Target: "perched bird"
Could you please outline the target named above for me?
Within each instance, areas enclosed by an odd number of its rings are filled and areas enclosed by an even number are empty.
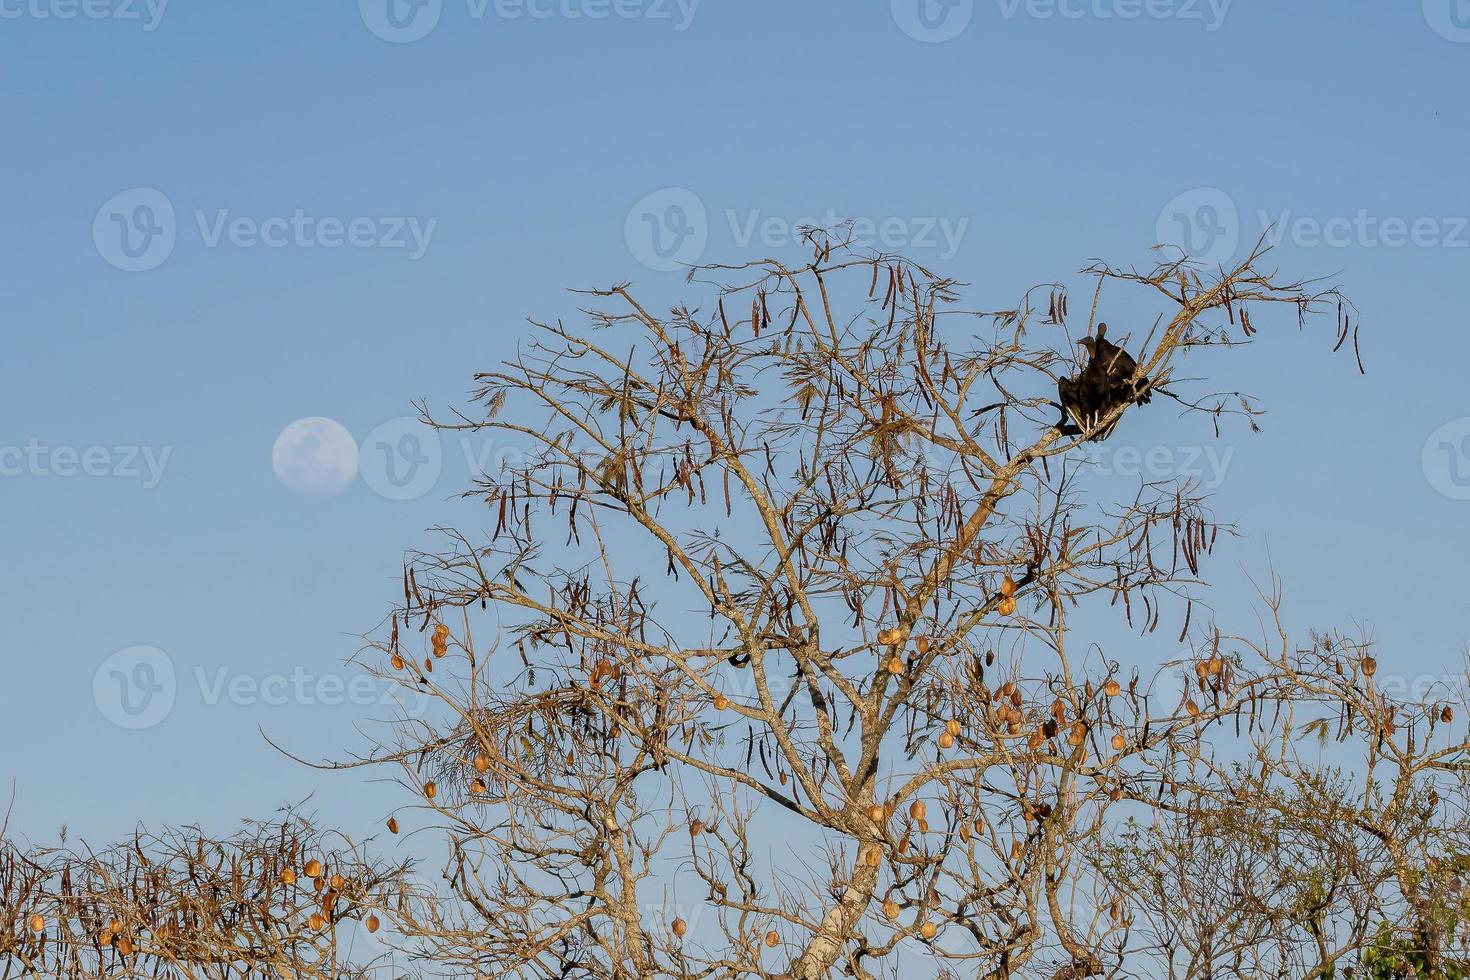
[[[1088,370],[1095,364],[1104,372],[1110,383],[1115,389],[1131,389],[1136,404],[1148,404],[1151,399],[1147,379],[1137,379],[1138,365],[1134,358],[1124,349],[1106,339],[1107,323],[1098,323],[1096,338],[1087,337],[1077,341],[1089,354]]]
[[[1064,435],[1073,436],[1090,432],[1089,441],[1101,441],[1111,435],[1117,424],[1117,418],[1100,430],[1095,431],[1105,418],[1121,405],[1150,403],[1151,398],[1148,380],[1138,378],[1138,364],[1126,350],[1106,340],[1106,323],[1099,323],[1096,337],[1084,338],[1078,342],[1089,354],[1088,362],[1074,378],[1059,378],[1057,384],[1062,418],[1055,427]]]

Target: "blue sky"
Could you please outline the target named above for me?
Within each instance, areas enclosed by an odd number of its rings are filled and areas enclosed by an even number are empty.
[[[1362,308],[1366,378],[1328,350],[1327,326],[1281,333],[1230,363],[1230,386],[1252,390],[1269,410],[1261,435],[1209,435],[1165,410],[1128,418],[1108,450],[1164,448],[1170,467],[1205,458],[1218,512],[1248,533],[1207,567],[1221,610],[1250,615],[1249,574],[1281,573],[1295,624],[1362,624],[1380,641],[1385,669],[1437,677],[1459,670],[1465,641],[1470,474],[1466,273],[1469,268],[1470,3],[1324,0],[976,0],[918,15],[917,1],[446,0],[386,17],[386,0],[228,4],[181,0],[0,0],[1,323],[8,374],[0,393],[1,780],[17,784],[12,830],[46,841],[64,821],[100,840],[144,822],[197,822],[219,829],[311,794],[322,815],[356,833],[375,825],[397,794],[352,775],[322,777],[273,753],[259,728],[309,756],[341,755],[358,723],[384,713],[344,665],[394,595],[402,550],[431,543],[425,527],[478,522],[482,508],[456,498],[476,460],[519,448],[475,441],[404,442],[413,398],[451,406],[524,332],[524,319],[572,313],[566,289],[627,280],[671,303],[682,283],[652,246],[645,215],[700,259],[729,260],[786,249],[795,224],[832,215],[865,220],[937,270],[969,283],[974,308],[1004,308],[1031,284],[1070,276],[1093,257],[1145,265],[1162,229],[1181,228],[1202,250],[1246,244],[1273,222],[1283,236],[1276,262],[1291,275],[1336,277]],[[171,707],[121,715],[116,679],[161,686],[160,662],[174,670]],[[346,462],[362,442],[362,475],[343,487],[289,462],[304,445]],[[285,440],[280,477],[272,450],[292,422],[315,418],[304,442]],[[1111,455],[1118,480],[1141,466]],[[407,457],[425,461],[407,487]]]

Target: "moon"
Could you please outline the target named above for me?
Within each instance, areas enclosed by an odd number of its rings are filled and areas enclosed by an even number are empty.
[[[310,417],[297,420],[284,428],[275,441],[272,452],[272,468],[283,486],[301,495],[313,497],[329,497],[340,493],[353,483],[358,471],[358,447],[350,432],[333,419],[321,417]]]

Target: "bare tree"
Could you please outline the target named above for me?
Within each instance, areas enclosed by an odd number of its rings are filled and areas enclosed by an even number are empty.
[[[425,421],[447,433],[493,435],[524,451],[466,491],[488,507],[483,529],[442,529],[443,546],[409,556],[401,601],[360,658],[366,669],[428,696],[429,710],[391,722],[357,758],[327,768],[388,767],[412,795],[389,828],[444,834],[443,886],[345,854],[326,855],[306,891],[302,858],[325,849],[315,831],[288,823],[220,844],[167,835],[96,855],[7,852],[5,954],[29,972],[107,970],[142,956],[180,976],[367,974],[374,964],[335,949],[334,924],[378,910],[424,975],[627,980],[670,978],[1233,976],[1453,977],[1463,964],[1467,740],[1447,689],[1422,702],[1390,696],[1366,642],[1336,632],[1289,640],[1277,586],[1261,597],[1269,628],[1249,637],[1213,621],[1200,568],[1224,530],[1189,479],[1144,481],[1121,495],[1090,483],[1078,450],[1136,412],[1171,410],[1202,436],[1261,414],[1245,393],[1211,391],[1182,372],[1226,375],[1232,350],[1288,328],[1336,322],[1324,345],[1356,352],[1356,312],[1334,289],[1278,276],[1260,249],[1235,268],[1209,272],[1177,257],[1143,271],[1097,263],[1083,270],[1085,313],[1074,316],[1068,283],[1038,286],[1005,310],[964,309],[959,285],[899,256],[859,254],[832,232],[811,231],[811,261],[700,267],[689,276],[701,304],[656,311],[624,284],[583,294],[585,323],[546,322],[498,368],[476,375],[475,409]],[[1131,355],[1118,397],[1074,436],[1055,416],[1104,309]],[[1189,650],[1156,674],[1108,654],[1094,632],[1109,620]]]
[[[403,602],[370,662],[439,701],[441,715],[401,726],[365,761],[394,764],[449,834],[452,900],[437,908],[447,927],[418,931],[433,960],[488,977],[912,976],[918,953],[941,975],[1083,977],[1121,969],[1126,953],[1165,949],[1189,929],[1164,920],[1140,948],[1131,922],[1151,902],[1184,917],[1165,883],[1115,877],[1120,820],[1154,815],[1163,846],[1179,821],[1229,788],[1206,733],[1263,716],[1304,693],[1305,674],[1285,659],[1237,654],[1198,606],[1199,565],[1222,529],[1188,481],[1145,483],[1118,501],[1082,492],[1071,453],[1130,409],[1121,402],[1076,440],[1052,423],[1058,379],[1076,374],[1075,340],[1093,333],[1103,303],[1150,307],[1157,319],[1134,330],[1138,388],[1173,398],[1190,418],[1254,420],[1260,410],[1242,393],[1199,394],[1178,373],[1185,356],[1251,342],[1258,322],[1306,324],[1317,312],[1336,317],[1335,346],[1356,345],[1355,311],[1338,293],[1263,270],[1264,252],[1212,275],[1180,258],[1144,271],[1092,264],[1088,313],[1077,320],[1064,283],[1030,290],[1012,310],[961,310],[958,285],[898,256],[860,256],[828,234],[812,232],[813,259],[796,268],[775,260],[693,270],[704,304],[653,311],[626,284],[588,293],[587,326],[537,322],[537,336],[499,368],[477,375],[480,413],[425,420],[447,432],[494,433],[530,450],[474,487],[492,518],[484,532],[442,530],[450,544],[407,563]],[[1070,631],[1084,607],[1111,609],[1144,634],[1167,627],[1199,640],[1190,687],[1172,700]],[[1196,960],[1225,955],[1197,940]]]

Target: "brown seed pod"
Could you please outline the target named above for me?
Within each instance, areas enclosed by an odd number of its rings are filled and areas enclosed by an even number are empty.
[[[1440,717],[1441,722],[1448,724],[1452,722],[1453,718],[1453,710],[1448,704],[1441,710]]]
[[[921,800],[916,800],[910,805],[909,812],[910,817],[917,821],[926,818],[927,812],[927,807],[925,802]]]
[[[317,859],[312,859],[307,861],[304,867],[303,872],[307,878],[313,879],[319,877],[322,873],[322,863]]]
[[[1121,691],[1121,686],[1117,680],[1110,678],[1104,685],[1103,689],[1105,694],[1109,697],[1117,697]]]
[[[1016,613],[1017,607],[1016,599],[1007,597],[1001,600],[997,607],[997,610],[1001,616],[1008,617]]]
[[[1372,678],[1376,672],[1376,659],[1370,656],[1363,658],[1361,666],[1364,676]]]
[[[1113,735],[1111,742],[1113,749],[1120,751],[1125,747],[1126,743],[1124,736],[1120,733]]]
[[[477,753],[472,761],[473,768],[479,773],[483,774],[487,772],[490,766],[490,761],[486,755],[482,753]]]
[[[947,750],[953,747],[955,743],[955,737],[946,731],[940,734],[938,740],[938,744],[941,749]]]
[[[921,635],[915,638],[915,642],[916,648],[919,654],[923,655],[929,652],[931,645],[930,638],[926,635]]]
[[[386,823],[386,826],[390,833],[395,834],[399,833],[399,827],[398,823],[394,817],[389,817]]]
[[[1010,598],[1014,596],[1017,590],[1017,584],[1009,575],[1005,575],[1000,584],[1000,592],[1003,597]]]
[[[885,917],[891,921],[896,920],[901,912],[900,904],[892,899],[888,899],[883,904],[883,910]]]
[[[369,914],[364,921],[365,927],[370,934],[377,932],[380,927],[380,922],[378,918],[375,914]]]
[[[946,724],[946,732],[951,735],[958,737],[962,732],[962,724],[957,720],[950,719]]]
[[[435,781],[431,780],[424,783],[423,790],[424,795],[427,799],[432,800],[437,796],[437,787]]]
[[[773,930],[766,933],[765,942],[768,947],[773,948],[779,945],[780,939],[779,934]]]
[[[729,708],[730,704],[729,698],[722,694],[714,697],[713,705],[717,711],[723,711]]]
[[[687,923],[681,918],[675,918],[671,925],[671,930],[675,936],[681,938],[687,933],[688,927]]]

